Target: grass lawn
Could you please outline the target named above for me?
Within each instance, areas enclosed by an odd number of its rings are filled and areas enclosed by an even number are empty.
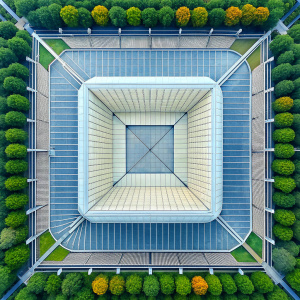
[[[62,50],[69,49],[71,48],[62,40],[60,39],[53,39],[51,40],[45,40],[46,43],[58,54],[59,54],[64,51]],[[41,44],[40,47],[40,56],[39,61],[45,69],[48,69],[49,64],[54,60],[54,58]]]
[[[257,236],[254,232],[252,232],[246,241],[247,244],[261,257],[262,257],[262,252],[263,242],[261,238]]]
[[[231,252],[232,256],[239,262],[256,262],[256,260],[252,257],[250,253],[248,253],[246,249],[242,246],[238,247],[238,248]]]
[[[46,232],[39,237],[40,241],[40,256],[42,256],[55,242],[55,241],[49,231],[47,232]],[[44,260],[49,261],[61,261],[68,255],[69,251],[60,246],[59,246]]]
[[[258,40],[254,39],[237,39],[232,45],[229,49],[234,50],[242,55],[246,53],[246,51]],[[249,57],[247,60],[250,66],[251,70],[252,70],[257,67],[260,63],[260,45]]]

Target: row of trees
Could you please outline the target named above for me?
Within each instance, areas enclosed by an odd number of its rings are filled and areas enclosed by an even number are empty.
[[[104,6],[96,6],[92,11],[90,16],[86,10],[83,19],[81,18],[83,14],[83,9],[77,9],[73,6],[69,5],[61,9],[60,15],[65,24],[70,27],[76,27],[80,25],[84,27],[92,27],[93,21],[100,26],[107,26],[110,19],[112,25],[119,27],[123,27],[128,24],[132,26],[139,26],[142,22],[145,27],[155,27],[159,23],[165,27],[171,26],[175,21],[177,26],[184,27],[190,24],[194,27],[204,27],[209,20],[210,26],[217,27],[223,24],[227,26],[233,26],[240,23],[245,26],[253,25],[257,26],[262,24],[267,21],[269,14],[268,8],[262,7],[256,8],[250,4],[246,4],[240,9],[237,7],[230,7],[225,11],[221,8],[217,8],[213,9],[208,13],[204,7],[197,7],[192,10],[185,6],[178,8],[175,12],[170,6],[165,6],[158,10],[154,8],[147,8],[142,11],[137,7],[131,7],[126,10],[119,6],[114,6],[109,10]]]
[[[250,275],[230,274],[220,273],[216,275],[212,275],[205,273],[187,273],[184,275],[180,275],[173,273],[158,273],[149,276],[145,273],[125,273],[121,275],[116,275],[112,273],[106,273],[102,274],[96,273],[89,275],[85,273],[73,273],[65,274],[63,273],[59,276],[55,274],[39,273],[34,274],[29,281],[27,287],[23,288],[15,298],[17,300],[33,300],[43,298],[61,300],[67,299],[82,300],[92,300],[99,296],[97,299],[208,299],[224,299],[228,300],[243,299],[248,299],[251,294],[251,299],[264,300],[262,299],[274,300],[278,299],[283,300],[289,299],[285,292],[273,284],[270,278],[264,272],[255,272]]]
[[[273,134],[273,139],[275,143],[274,153],[275,159],[272,164],[272,168],[275,173],[275,191],[273,195],[273,201],[276,205],[274,217],[276,222],[273,228],[273,232],[276,238],[276,245],[273,250],[273,257],[274,267],[283,274],[287,274],[286,278],[291,287],[300,292],[300,259],[299,255],[300,233],[300,157],[299,152],[295,152],[294,148],[300,146],[300,63],[300,45],[295,43],[300,41],[300,25],[295,25],[288,31],[288,35],[277,35],[270,45],[270,48],[276,59],[276,66],[272,71],[271,77],[275,84],[275,94],[278,98],[273,103],[273,109],[276,113],[274,120],[274,124],[276,128]]]
[[[28,200],[28,196],[26,191],[27,185],[27,179],[24,175],[28,168],[28,164],[26,160],[27,154],[27,147],[25,146],[28,136],[27,132],[24,130],[27,122],[26,114],[30,107],[29,100],[25,97],[26,93],[26,80],[29,75],[29,69],[21,64],[25,61],[25,57],[31,53],[31,37],[26,31],[18,31],[12,22],[0,22],[0,279],[0,296],[8,289],[16,278],[16,271],[28,260],[30,253],[29,248],[24,242],[27,238],[28,234],[27,217],[25,210]]]
[[[216,28],[224,24],[227,26],[233,26],[240,23],[243,26],[263,26],[264,29],[268,29],[274,26],[278,21],[294,4],[294,0],[250,0],[246,1],[238,0],[213,0],[209,1],[197,0],[131,0],[81,1],[41,0],[37,1],[33,0],[15,0],[13,5],[18,15],[27,17],[31,25],[38,27],[43,27],[49,29],[57,29],[62,26],[79,27],[77,26],[88,28],[93,26],[93,24],[104,26],[111,24],[118,27],[123,27],[127,25],[137,26],[142,24],[146,27],[154,27],[159,24],[165,27],[177,25],[181,27],[189,25],[196,27],[201,27],[207,24],[212,27]]]

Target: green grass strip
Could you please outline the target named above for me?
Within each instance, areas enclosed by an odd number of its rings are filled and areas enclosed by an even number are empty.
[[[241,54],[242,55],[246,53],[257,40],[258,39],[237,39],[232,45],[230,48],[230,49],[235,51]],[[260,45],[248,58],[247,60],[250,66],[251,70],[254,70],[260,63]]]
[[[58,55],[66,49],[70,49],[70,48],[63,40],[59,39],[52,39],[50,40],[45,40],[45,41]],[[40,53],[39,61],[44,68],[48,70],[48,68],[50,64],[54,59],[53,55],[48,52],[41,44],[40,46],[39,55]]]
[[[46,232],[39,237],[40,243],[40,258],[55,242],[55,241],[52,236],[50,232],[48,232],[50,231]],[[49,261],[62,261],[69,253],[69,251],[60,246],[59,246],[44,260]]]

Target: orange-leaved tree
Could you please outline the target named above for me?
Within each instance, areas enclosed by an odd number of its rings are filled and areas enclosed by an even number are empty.
[[[203,278],[200,276],[196,276],[192,278],[192,282],[191,280],[193,290],[196,295],[205,295],[208,289],[208,285],[204,278]]]
[[[266,7],[258,7],[254,13],[254,17],[253,24],[256,25],[262,25],[268,18],[270,14],[269,9]]]
[[[99,274],[92,283],[92,288],[94,293],[98,295],[103,295],[107,292],[108,288],[108,277],[106,275],[102,274]]]
[[[95,7],[91,13],[92,16],[97,25],[104,26],[106,26],[108,22],[109,18],[109,12],[107,8],[103,6],[99,5]]]
[[[256,8],[250,4],[247,4],[242,7],[242,16],[241,21],[242,25],[247,26],[251,24],[255,17],[255,14]]]
[[[207,22],[208,18],[208,14],[207,10],[203,7],[197,7],[192,11],[191,18],[192,23],[193,27],[203,27]]]
[[[234,6],[230,7],[226,10],[226,11],[225,21],[224,22],[226,26],[233,26],[238,24],[242,16],[242,11],[237,7],[232,7]]]
[[[182,27],[187,25],[190,19],[190,15],[191,16],[189,8],[185,7],[180,7],[176,12],[176,19],[177,25]]]

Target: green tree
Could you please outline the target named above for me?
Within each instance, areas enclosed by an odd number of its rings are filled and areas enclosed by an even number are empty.
[[[224,292],[228,294],[235,294],[237,292],[237,288],[235,283],[233,279],[230,275],[225,273],[221,273],[219,276],[220,281],[222,285]]]
[[[265,21],[263,25],[263,29],[267,30],[271,29],[276,26],[277,22],[278,24],[279,19],[281,19],[284,14],[284,11],[280,8],[278,8],[271,11],[270,10],[270,14],[267,20],[268,21]]]
[[[15,110],[27,112],[28,111],[30,107],[30,103],[28,99],[26,97],[16,94],[12,95],[7,98],[7,104],[10,108]]]
[[[36,294],[40,294],[43,292],[46,285],[47,280],[48,276],[47,273],[39,272],[37,272],[31,277],[27,285],[27,288],[29,292]]]
[[[10,227],[15,228],[19,226],[24,224],[27,220],[28,216],[26,215],[25,211],[21,210],[16,210],[18,211],[13,211],[8,214],[7,218],[5,218],[5,224]]]
[[[295,131],[290,128],[284,128],[282,129],[276,129],[273,134],[273,140],[277,142],[283,143],[287,143],[293,141],[295,137]]]
[[[18,37],[13,37],[12,39],[8,40],[8,45],[9,49],[13,51],[15,55],[20,59],[18,60],[23,60],[27,57],[25,56],[29,56],[31,52],[31,49],[27,42],[23,39]]]
[[[111,21],[111,22],[114,26],[121,27],[121,28],[127,25],[127,21],[126,12],[123,8],[117,6],[113,6],[109,11],[109,17]]]
[[[25,115],[23,113],[15,111],[9,111],[5,116],[5,121],[8,126],[15,127],[20,127],[20,128],[24,127],[27,121],[27,119]]]
[[[12,22],[8,21],[5,21],[0,23],[0,37],[2,37],[7,40],[12,38],[13,37],[14,37],[18,30]]]
[[[0,95],[0,113],[3,114],[4,114],[9,111],[7,104],[7,99],[5,97],[1,97]]]
[[[2,48],[4,47],[0,48],[0,68],[5,68],[9,66],[9,65],[18,61],[18,59],[14,52],[7,48]],[[0,25],[4,23],[5,22],[1,22]]]
[[[0,284],[0,295],[3,295],[6,290],[10,287],[11,287],[16,277],[13,272],[12,274],[10,270],[7,266],[0,266],[0,279],[1,277]]]
[[[294,42],[293,38],[288,35],[277,35],[274,40],[270,43],[269,47],[275,56],[279,56],[282,53],[288,50],[289,50],[290,47]]]
[[[155,275],[149,275],[144,278],[143,289],[143,291],[147,297],[155,297],[158,295],[160,288],[159,283]]]
[[[26,89],[26,83],[21,79],[16,77],[10,76],[6,78],[5,79],[3,85],[4,89],[9,93],[13,94],[14,93],[22,95],[25,95],[27,90]]]
[[[208,15],[209,25],[214,28],[220,27],[224,22],[226,14],[226,12],[221,8],[216,8],[210,11],[209,11]]]
[[[191,14],[191,19],[193,27],[201,27],[205,26],[208,20],[208,14],[207,10],[203,7],[197,7],[195,8],[194,8]]]
[[[8,173],[13,174],[17,174],[25,172],[28,168],[28,163],[26,161],[22,160],[10,160],[6,163],[5,168],[7,172]]]
[[[175,283],[176,293],[178,293],[180,295],[185,296],[191,293],[191,283],[189,279],[184,275],[178,275],[175,279]]]
[[[165,27],[166,27],[170,26],[173,21],[175,13],[174,12],[172,8],[166,6],[160,9],[158,15],[160,23]]]
[[[82,286],[83,282],[82,277],[80,273],[69,273],[63,281],[62,283],[62,287],[61,287],[63,295],[68,296],[76,295],[80,290]]]
[[[5,258],[4,260],[5,262],[11,270],[14,270],[19,268],[28,260],[30,255],[30,251],[28,246],[24,244],[22,244],[15,247],[11,248],[5,252]]]
[[[52,20],[52,24],[46,24],[49,26],[44,26],[48,29],[56,29],[61,28],[63,24],[62,20],[60,16],[60,12],[62,8],[62,6],[58,4],[54,3],[49,6],[48,7],[49,16],[49,20]],[[48,13],[47,14],[48,16]],[[42,22],[43,24],[43,21]]]
[[[109,289],[111,293],[111,294],[116,295],[121,295],[125,290],[125,281],[122,275],[116,275],[112,277],[109,283]]]
[[[16,232],[13,228],[9,227],[10,228],[5,228],[1,231],[0,238],[0,249],[7,249],[11,248],[14,244],[16,237]]]
[[[224,0],[211,0],[207,5],[207,9],[210,10],[212,10],[216,8],[225,8],[226,4]]]
[[[251,281],[247,275],[242,275],[238,273],[234,275],[234,280],[236,284],[238,291],[239,291],[243,294],[244,294],[248,295],[253,293],[254,289],[254,287]]]
[[[108,9],[104,6],[99,5],[95,7],[91,13],[92,16],[96,24],[100,26],[106,26],[109,20],[109,13]]]
[[[10,128],[12,129],[8,129],[5,133],[5,137],[8,142],[13,143],[21,143],[25,142],[28,138],[28,136],[27,132],[21,129],[15,128]]]
[[[87,28],[91,28],[93,24],[93,20],[91,16],[91,14],[86,8],[80,7],[82,8],[78,8],[79,20],[79,25],[82,27]]]
[[[268,293],[267,294],[267,300],[288,300],[290,299],[284,291],[280,287],[275,285],[273,291]]]
[[[290,110],[293,106],[293,99],[289,97],[282,97],[277,99],[272,103],[272,107],[275,112],[284,112]]]
[[[83,288],[75,295],[73,299],[76,300],[94,300],[94,293],[92,292],[90,288],[85,287]]]
[[[5,47],[3,48],[8,48],[7,41],[7,40],[1,37],[0,38],[0,48]]]
[[[147,8],[142,11],[142,17],[143,23],[145,27],[149,27],[152,28],[156,26],[158,21],[158,12],[153,8]]]
[[[175,288],[175,284],[173,276],[168,274],[163,274],[159,279],[160,283],[160,287],[161,291],[164,295],[170,295],[174,293]]]
[[[27,18],[29,22],[32,26],[38,27],[42,27],[42,24],[39,18],[39,11],[37,10],[33,10],[35,11],[30,11],[28,15],[27,14]]]
[[[9,73],[8,77],[9,76],[12,76],[20,78],[24,80],[28,78],[29,74],[29,72],[28,68],[18,63],[13,63],[12,65],[11,63],[7,69],[7,70]]]
[[[203,0],[187,0],[186,5],[190,10],[194,10],[196,8],[200,7],[204,7],[205,4]],[[169,5],[163,5],[166,6],[171,6]]]
[[[279,55],[278,59],[277,57],[277,63],[276,61],[277,65],[278,65],[286,63],[293,64],[293,63],[295,59],[295,57],[293,51],[287,51]]]
[[[133,295],[137,295],[141,293],[142,287],[143,282],[141,277],[140,276],[136,274],[131,274],[126,280],[126,291],[131,294]]]
[[[77,27],[79,23],[79,15],[78,11],[75,7],[71,5],[66,5],[68,6],[63,7],[60,12],[60,15],[66,25],[70,27]]]
[[[277,205],[282,207],[287,208],[291,207],[295,205],[295,199],[294,195],[290,194],[288,194],[280,192],[276,192],[274,193],[273,194],[273,202]]]
[[[28,32],[24,30],[21,30],[16,33],[16,37],[18,37],[24,39],[28,44],[30,47],[32,44],[32,39],[29,33]]]
[[[296,219],[294,214],[292,211],[283,209],[277,209],[274,214],[274,219],[281,224],[285,226],[289,226],[293,225]]]
[[[295,238],[299,243],[300,239],[300,220],[296,220],[292,227],[294,239]]]
[[[208,293],[209,291],[212,295],[217,296],[221,295],[222,291],[222,285],[219,279],[216,275],[212,275],[210,274],[205,277],[205,281],[207,282],[208,286]]]
[[[294,91],[294,86],[293,81],[288,80],[285,80],[281,81],[275,85],[275,93],[276,97],[280,97],[289,95],[290,94]]]
[[[20,176],[10,176],[5,182],[5,186],[7,190],[12,191],[17,191],[22,190],[28,186],[27,182],[27,178]]]
[[[284,159],[275,159],[272,164],[272,170],[277,173],[281,175],[290,175],[295,171],[295,167],[294,163],[290,160]]]
[[[293,68],[291,64],[287,63],[283,63],[285,64],[281,64],[274,68],[271,73],[272,77],[272,79],[274,82],[278,82],[283,80],[288,79],[290,78],[293,72]]]
[[[20,226],[16,228],[15,229],[16,233],[16,237],[15,240],[14,245],[16,245],[23,242],[27,239],[29,231],[28,228],[28,226]]]
[[[278,128],[290,127],[293,123],[293,119],[294,119],[293,115],[290,113],[286,112],[284,113],[280,113],[275,115],[274,121],[274,125]]]
[[[242,16],[241,21],[242,25],[247,26],[249,26],[253,21],[255,17],[256,8],[252,5],[251,4],[247,4],[242,7]]]
[[[127,21],[129,25],[135,26],[139,26],[141,22],[141,12],[139,8],[135,7],[132,7],[128,9],[126,13],[127,17]]]
[[[55,274],[51,274],[48,278],[44,289],[47,293],[47,294],[51,295],[55,295],[59,293],[62,284],[62,280],[59,276]]]
[[[266,293],[273,291],[274,284],[267,274],[262,272],[255,272],[251,274],[251,280],[256,291],[263,294]]]
[[[26,157],[27,155],[27,149],[25,145],[17,144],[11,144],[6,147],[5,152],[8,158],[13,158],[22,159]]]
[[[287,276],[285,277],[290,286],[294,289],[299,292],[300,290],[300,269],[294,269],[291,273],[287,274]]]
[[[15,300],[25,300],[23,299],[30,300],[37,300],[37,296],[36,295],[29,292],[26,286],[25,288],[21,289],[18,294],[15,298]]]
[[[299,253],[299,248],[297,244],[293,241],[279,241],[277,242],[276,243],[276,247],[279,248],[283,248],[289,252],[289,253],[295,257],[297,257]]]
[[[27,16],[27,14],[31,11],[35,10],[36,8],[36,2],[33,0],[15,0],[16,11],[17,15],[22,16]]]
[[[295,43],[299,44],[300,42],[300,24],[297,24],[293,26],[288,30],[288,35],[292,37],[293,38]]]
[[[273,227],[273,231],[274,235],[280,239],[280,240],[287,241],[291,240],[293,236],[293,232],[291,228],[287,227],[277,223]]]

